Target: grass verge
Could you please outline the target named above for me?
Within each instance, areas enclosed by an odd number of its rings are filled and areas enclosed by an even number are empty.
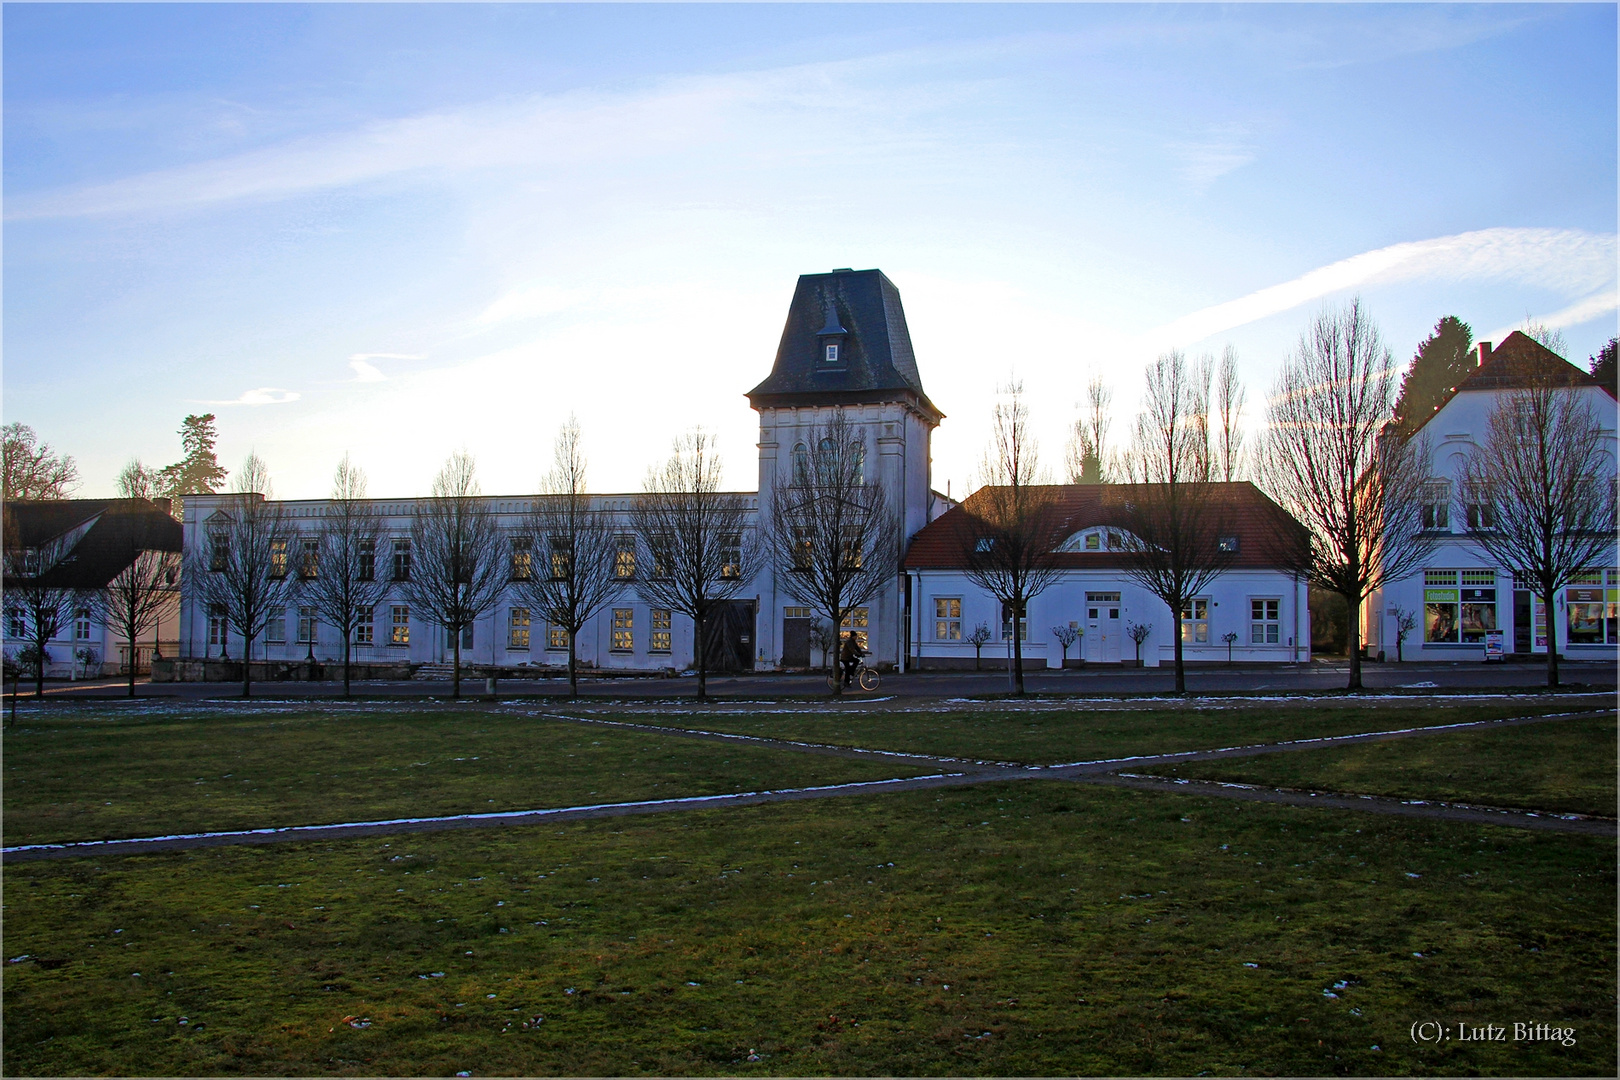
[[[1568,703],[1528,700],[1511,702],[1460,702],[1454,705],[1274,706],[1245,702],[1226,707],[1095,710],[988,709],[973,711],[920,710],[868,713],[779,709],[752,713],[614,712],[613,718],[634,722],[905,752],[1035,764],[1050,764],[1192,750],[1508,717],[1572,711]],[[557,709],[588,716],[587,709]]]
[[[6,869],[6,948],[4,975],[5,1068],[9,1074],[77,1074],[914,1074],[1615,1075],[1615,865],[1611,841],[1463,824],[1029,781],[865,800],[834,799],[535,828],[14,865]],[[1575,1042],[1412,1042],[1416,1021],[1472,1025],[1542,1022],[1573,1029]]]
[[[1484,805],[1614,816],[1616,808],[1617,717],[1613,716],[1556,720],[1527,726],[1464,731],[1391,741],[1216,761],[1191,762],[1152,770],[1159,775],[1352,793],[1476,803]]]
[[[108,718],[104,709],[31,719],[4,733],[4,833],[6,845],[159,835],[181,832],[509,810],[781,788],[917,775],[927,771],[885,761],[864,762],[593,727],[480,711],[317,710],[296,708],[263,712],[160,711]]]

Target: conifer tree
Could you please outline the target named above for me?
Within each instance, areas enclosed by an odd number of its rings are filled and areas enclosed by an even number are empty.
[[[1471,371],[1472,332],[1470,326],[1454,316],[1447,315],[1439,320],[1430,336],[1421,343],[1402,381],[1393,415],[1394,423],[1402,430],[1413,431],[1431,416],[1444,399]]]

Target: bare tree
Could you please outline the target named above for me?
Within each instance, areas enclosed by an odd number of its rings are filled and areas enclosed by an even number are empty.
[[[431,497],[419,504],[412,520],[412,564],[409,578],[400,587],[410,605],[448,633],[453,651],[453,697],[459,697],[463,632],[497,604],[509,581],[509,539],[499,527],[481,494],[473,458],[462,451],[452,455],[433,482]]]
[[[1134,427],[1132,447],[1126,460],[1126,475],[1132,484],[1116,489],[1110,502],[1129,530],[1122,536],[1127,558],[1125,574],[1167,605],[1172,616],[1175,691],[1185,693],[1184,620],[1196,617],[1195,602],[1230,565],[1235,556],[1235,545],[1223,542],[1226,504],[1213,483],[1214,456],[1210,443],[1209,398],[1211,365],[1207,361],[1189,365],[1181,352],[1173,351],[1160,356],[1147,371],[1146,394]]]
[[[65,500],[80,479],[72,456],[56,453],[49,444],[39,442],[36,433],[29,425],[13,422],[0,427],[0,465],[3,469],[3,482],[0,486],[0,498],[7,502],[15,500]]]
[[[878,482],[869,482],[865,469],[867,446],[864,432],[839,410],[825,426],[812,426],[804,436],[808,448],[804,461],[795,461],[792,482],[775,486],[765,540],[778,585],[790,596],[828,618],[832,627],[842,627],[846,614],[877,597],[898,572],[901,549],[901,527]],[[843,680],[835,680],[834,695],[842,694]]]
[[[187,559],[191,587],[209,608],[221,610],[229,625],[234,625],[244,642],[242,697],[251,696],[252,645],[273,617],[280,617],[293,590],[289,574],[289,547],[293,534],[281,503],[275,502],[266,463],[250,452],[232,485],[232,491],[214,515],[200,524],[199,535],[203,548]]]
[[[1240,479],[1245,469],[1245,433],[1242,428],[1242,415],[1246,402],[1246,392],[1238,378],[1236,350],[1229,344],[1223,351],[1215,383],[1215,448],[1216,476],[1225,483]]]
[[[160,496],[158,473],[145,467],[139,458],[132,458],[118,475],[116,483],[120,498],[154,500]]]
[[[103,623],[129,642],[127,695],[134,698],[139,637],[159,625],[165,614],[177,605],[182,564],[179,553],[157,547],[158,539],[146,524],[132,524],[123,538],[128,563],[102,590],[92,595],[92,609]]]
[[[698,674],[698,698],[706,697],[709,619],[718,604],[736,595],[757,573],[760,561],[759,550],[750,526],[750,513],[744,497],[719,491],[721,467],[713,436],[698,429],[676,441],[672,455],[662,468],[652,470],[632,507],[632,520],[637,540],[637,592],[643,600],[686,615],[693,620],[695,664]]]
[[[385,598],[390,585],[377,572],[376,562],[383,535],[382,519],[366,496],[366,476],[345,454],[335,472],[330,505],[317,530],[314,564],[302,566],[299,593],[315,610],[321,620],[342,634],[344,697],[350,696],[352,651],[356,631],[365,615],[374,615],[376,605]]]
[[[1527,314],[1520,331],[1563,360],[1569,351],[1565,337],[1560,329],[1555,329]]]
[[[8,620],[21,620],[23,632],[19,635],[11,635],[12,626],[7,626],[7,637],[16,636],[27,644],[20,659],[24,665],[33,667],[37,697],[42,698],[49,642],[58,638],[71,621],[76,610],[87,601],[76,589],[56,583],[54,572],[69,551],[69,546],[60,540],[33,547],[24,546],[7,505],[4,524],[4,591]],[[30,666],[26,660],[30,654],[33,660]]]
[[[636,570],[633,538],[624,543],[612,519],[593,508],[587,485],[586,464],[578,421],[571,415],[555,441],[553,469],[541,480],[540,493],[524,523],[524,535],[513,538],[512,579],[534,613],[568,632],[569,696],[577,696],[577,637],[587,622],[634,579]]]
[[[1068,484],[1098,484],[1110,482],[1107,443],[1111,422],[1112,390],[1098,377],[1093,377],[1086,386],[1086,400],[1081,409],[1081,415],[1074,421],[1065,455]]]
[[[994,410],[992,442],[981,464],[983,486],[961,507],[969,516],[969,525],[962,533],[967,577],[1002,602],[1004,626],[1010,626],[1016,695],[1025,693],[1022,646],[1029,602],[1057,580],[1059,572],[1055,552],[1062,539],[1062,519],[1055,494],[1040,469],[1037,443],[1029,430],[1029,411],[1022,398],[1022,383],[1010,380]]]
[[[1501,564],[1529,582],[1546,610],[1548,686],[1558,686],[1558,636],[1554,600],[1579,572],[1591,566],[1615,544],[1615,463],[1602,436],[1603,425],[1575,368],[1549,364],[1522,372],[1526,386],[1506,392],[1488,418],[1483,440],[1465,461],[1457,496],[1472,537]]]
[[[1268,432],[1262,453],[1262,472],[1271,494],[1310,531],[1309,557],[1292,566],[1316,585],[1344,597],[1349,611],[1350,690],[1362,687],[1358,613],[1366,595],[1419,569],[1432,547],[1433,536],[1422,529],[1421,511],[1429,457],[1420,440],[1404,440],[1386,424],[1392,416],[1396,381],[1391,355],[1358,297],[1342,309],[1325,309],[1307,328],[1279,377],[1268,405]]]

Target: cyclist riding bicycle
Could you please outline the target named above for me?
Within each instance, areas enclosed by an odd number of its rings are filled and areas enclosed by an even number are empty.
[[[841,651],[841,660],[844,671],[843,680],[845,686],[849,686],[854,682],[862,658],[867,654],[867,650],[863,649],[858,642],[853,631],[846,635],[845,641]]]

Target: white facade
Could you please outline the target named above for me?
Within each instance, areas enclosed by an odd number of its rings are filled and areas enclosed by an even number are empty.
[[[1416,618],[1416,626],[1399,645],[1402,659],[1479,661],[1485,658],[1488,633],[1501,632],[1504,653],[1544,655],[1548,650],[1547,615],[1526,582],[1519,582],[1469,535],[1468,508],[1458,487],[1464,463],[1485,436],[1488,418],[1510,389],[1473,385],[1471,376],[1422,428],[1436,481],[1436,508],[1428,517],[1438,540],[1422,569],[1370,596],[1361,613],[1363,637],[1371,654],[1383,653],[1387,662],[1397,659],[1397,620],[1403,612]],[[1553,600],[1560,653],[1572,659],[1614,659],[1619,655],[1620,571],[1613,542],[1605,555]],[[1613,477],[1616,459],[1615,399],[1597,385],[1582,385],[1570,391],[1585,396],[1600,419],[1609,462],[1607,477]],[[1500,354],[1512,346],[1512,338],[1496,351]],[[1489,342],[1482,345],[1489,364]]]

